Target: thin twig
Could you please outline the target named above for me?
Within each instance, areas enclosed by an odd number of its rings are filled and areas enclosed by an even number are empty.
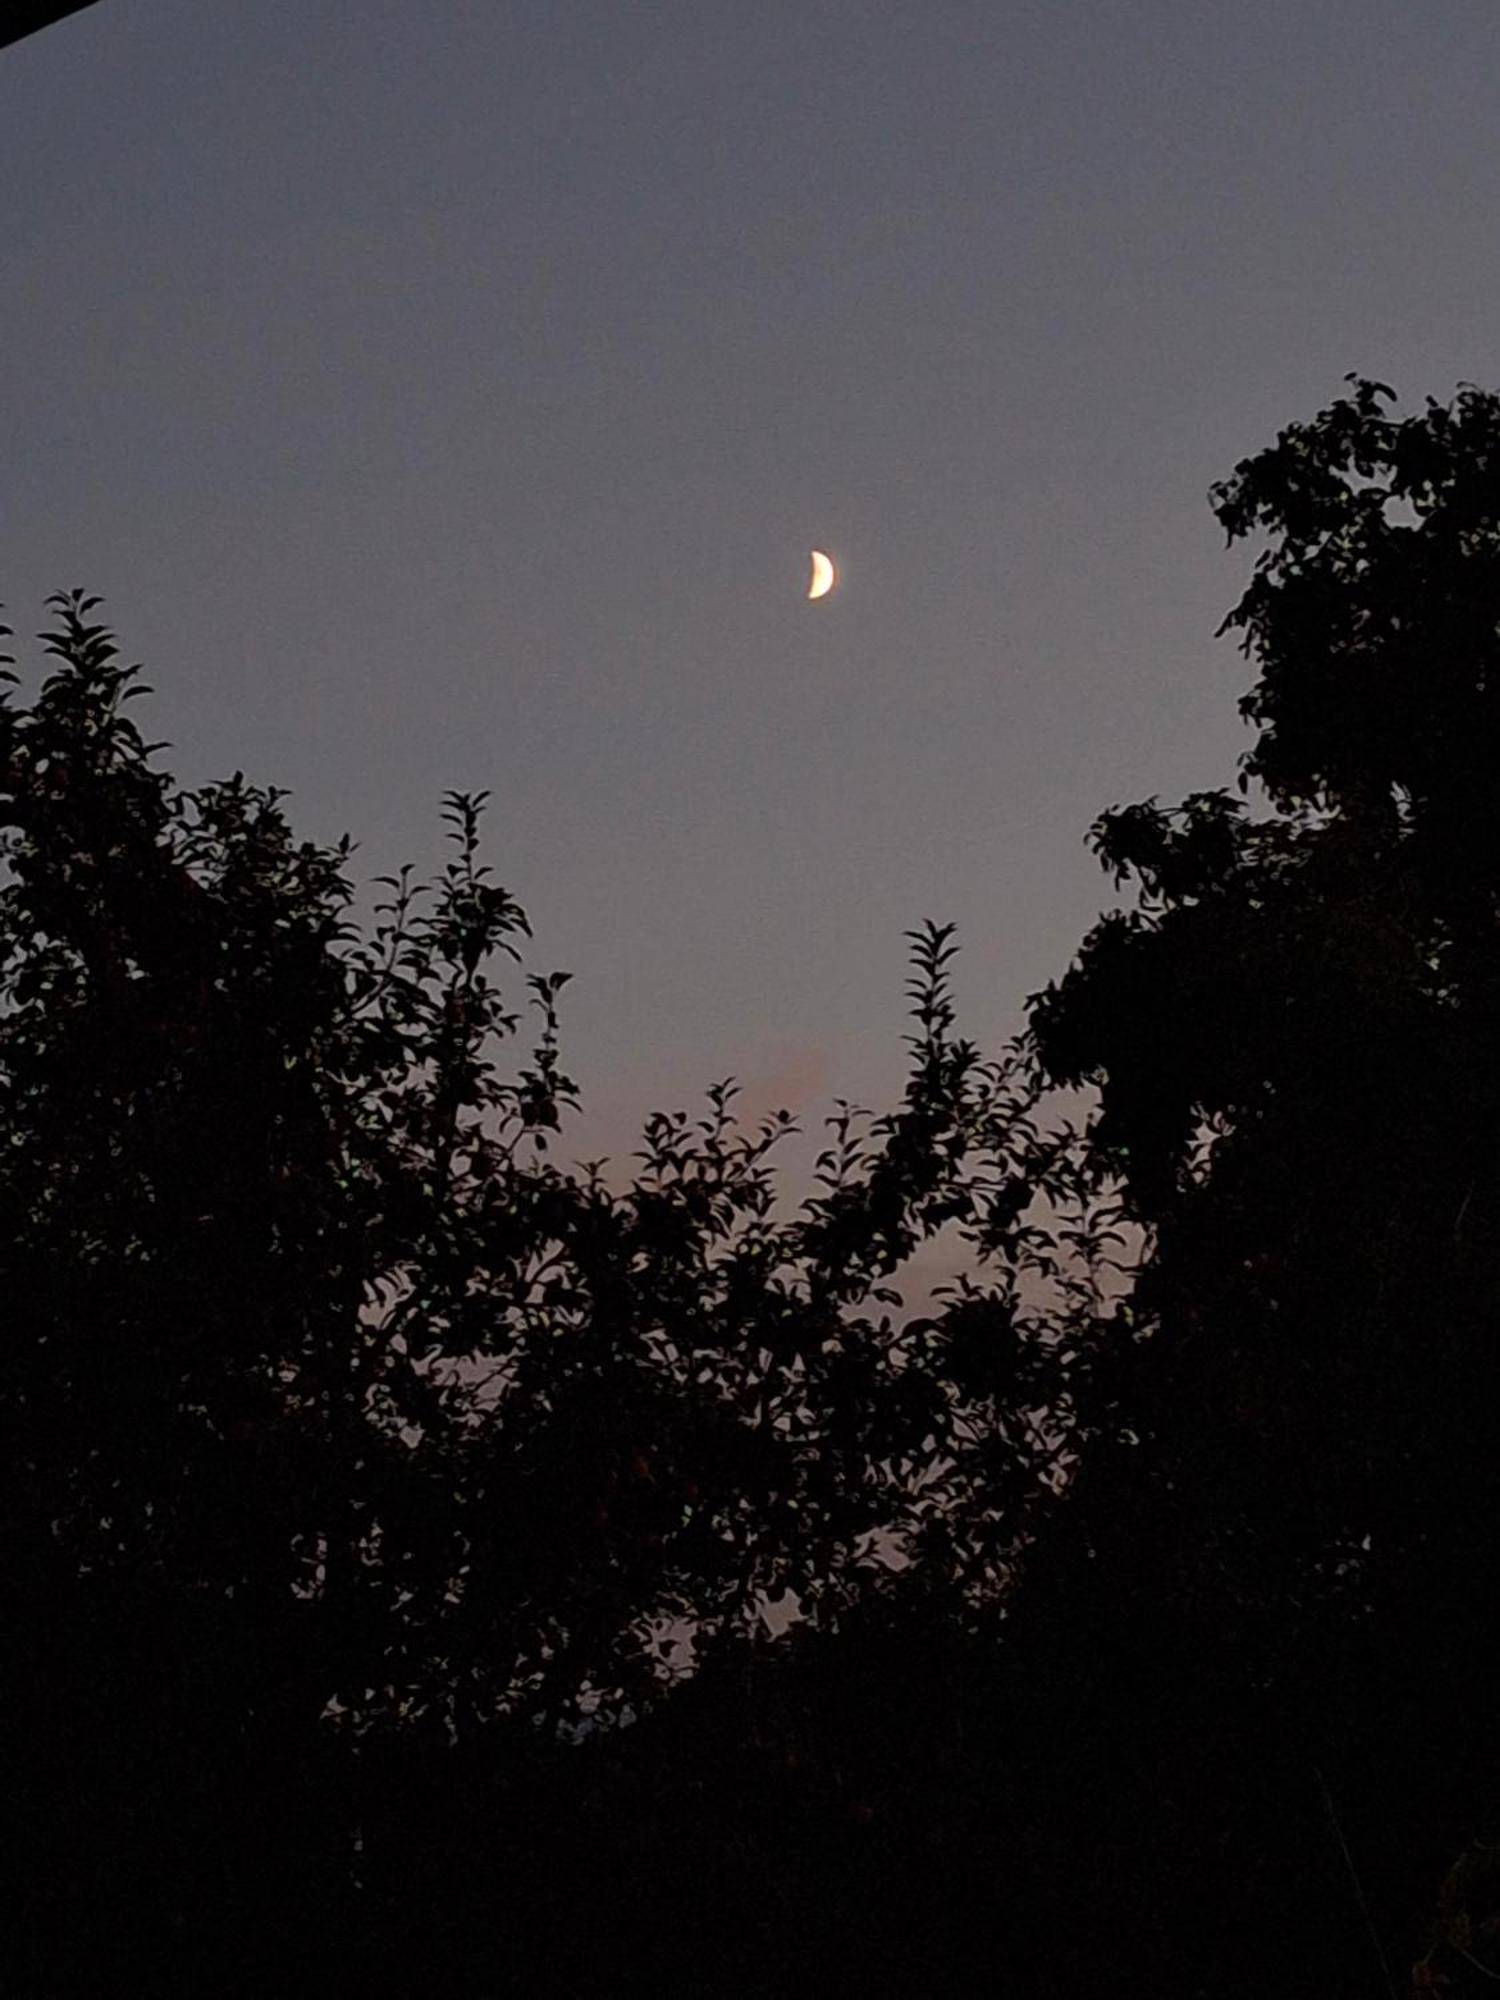
[[[1323,1771],[1319,1765],[1314,1764],[1313,1769],[1350,1878],[1372,1948],[1380,1962],[1384,1983],[1391,2000],[1398,2000],[1397,1990],[1386,1953],[1381,1943],[1368,1902]]]
[[[1491,1980],[1500,1983],[1500,1973],[1485,1965],[1464,1947],[1449,1938],[1448,1945],[1468,1962]]]
[[[1475,1182],[1471,1180],[1458,1210],[1453,1227],[1453,1239],[1455,1243],[1460,1243],[1463,1224],[1475,1191]]]

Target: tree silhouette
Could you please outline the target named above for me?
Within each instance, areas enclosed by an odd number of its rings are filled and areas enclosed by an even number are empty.
[[[434,886],[390,876],[368,938],[350,922],[349,847],[297,844],[276,794],[243,780],[179,792],[126,714],[141,685],[80,593],[53,600],[52,667],[33,703],[0,703],[0,1251],[4,1661],[15,1738],[18,1990],[542,1990],[1150,1991],[1189,1999],[1484,1990],[1498,1974],[1493,1859],[1500,1756],[1493,1713],[1500,1403],[1495,1396],[1500,984],[1500,400],[1472,388],[1399,422],[1382,386],[1351,377],[1351,393],[1240,465],[1212,498],[1229,538],[1266,541],[1227,627],[1257,667],[1240,787],[1115,809],[1091,838],[1131,905],[1104,916],[998,1060],[954,1035],[950,927],[913,930],[909,1079],[891,1114],[835,1104],[813,1194],[789,1213],[773,1171],[786,1114],[742,1128],[732,1081],[649,1121],[628,1187],[564,1153],[575,1088],[559,1052],[563,974],[526,972],[527,918],[479,857],[485,794],[445,801],[453,857]],[[906,1300],[905,1262],[943,1229],[968,1246],[971,1269],[932,1300]],[[1055,1090],[1092,1093],[1081,1131],[1056,1117]],[[513,1007],[491,968],[508,959],[525,1000]]]
[[[1227,621],[1260,671],[1241,711],[1260,731],[1240,783],[1262,787],[1260,815],[1225,791],[1113,811],[1094,830],[1101,861],[1140,889],[1136,907],[1101,921],[1069,974],[1034,1003],[1032,1029],[1046,1076],[1099,1088],[1090,1148],[1098,1171],[1118,1176],[1152,1247],[1130,1305],[1135,1333],[1092,1417],[1097,1427],[1046,1591],[1073,1591],[1072,1614],[1108,1633],[1113,1687],[1097,1684],[1103,1734],[1155,1674],[1156,1698],[1128,1723],[1157,1760],[1142,1814],[1183,1848],[1153,1861],[1157,1892],[1206,1912],[1193,1940],[1205,1991],[1394,1992],[1453,1851],[1491,1827],[1498,1767],[1489,1695],[1498,1662],[1481,1581],[1497,1558],[1495,1348],[1497,899],[1500,857],[1494,776],[1500,740],[1500,401],[1473,389],[1398,423],[1383,386],[1353,378],[1352,393],[1241,465],[1212,498],[1230,538],[1269,534],[1247,593]]]
[[[656,1115],[628,1190],[553,1156],[575,1089],[559,1058],[560,973],[526,976],[535,1045],[512,1075],[496,1059],[522,1021],[488,971],[498,955],[520,964],[526,916],[478,857],[484,794],[446,801],[454,853],[425,910],[407,869],[391,879],[368,940],[349,923],[348,840],[329,850],[294,841],[277,794],[234,779],[185,794],[158,770],[127,709],[146,690],[79,592],[52,599],[51,668],[33,705],[1,708],[0,1086],[5,1104],[0,1291],[12,1303],[3,1365],[5,1605],[10,1681],[26,1744],[16,1795],[30,1826],[31,1978],[106,1966],[128,1983],[144,1958],[247,1982],[285,1977],[285,1954],[356,1895],[398,1922],[417,1800],[435,1786],[451,1807],[454,1745],[516,1783],[536,1745],[644,1715],[685,1673],[764,1650],[766,1603],[791,1598],[809,1629],[833,1633],[865,1604],[939,1598],[972,1621],[994,1607],[1064,1461],[1091,1306],[1076,1282],[1049,1311],[1025,1297],[1060,1266],[1032,1199],[1071,1200],[1068,1131],[1042,1131],[1018,1054],[990,1063],[952,1035],[949,928],[913,932],[911,1076],[903,1106],[880,1121],[841,1103],[812,1198],[778,1217],[769,1154],[790,1118],[739,1128],[731,1081],[709,1090],[707,1116]],[[947,1225],[966,1233],[986,1280],[903,1322],[896,1279],[913,1249]]]

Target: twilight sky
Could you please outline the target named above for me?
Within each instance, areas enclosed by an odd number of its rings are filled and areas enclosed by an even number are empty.
[[[591,1111],[575,1150],[628,1152],[642,1115],[733,1071],[755,1111],[783,1102],[815,1122],[836,1092],[886,1107],[902,1077],[904,930],[927,916],[960,924],[960,1029],[994,1047],[1018,1025],[1025,996],[1062,971],[1109,890],[1081,842],[1110,804],[1228,782],[1247,739],[1233,712],[1248,669],[1214,629],[1241,589],[1249,557],[1224,551],[1205,490],[1358,370],[1393,383],[1408,403],[1500,379],[1500,6],[1479,0],[589,0],[107,0],[0,56],[0,596],[30,632],[52,588],[93,588],[158,694],[139,719],[189,785],[231,773],[287,787],[303,835],[358,838],[357,875],[441,865],[440,793],[490,787],[489,856],[538,931],[536,969],[569,968],[564,1048]],[[822,606],[802,598],[810,545],[839,559],[842,587]]]

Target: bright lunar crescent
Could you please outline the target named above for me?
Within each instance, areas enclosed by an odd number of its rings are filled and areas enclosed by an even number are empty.
[[[811,574],[808,597],[811,601],[825,597],[833,589],[836,578],[835,566],[827,554],[814,549],[811,553]]]

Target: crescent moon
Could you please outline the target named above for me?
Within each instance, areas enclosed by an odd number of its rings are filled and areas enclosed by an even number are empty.
[[[815,549],[811,553],[811,576],[807,595],[809,600],[821,599],[831,592],[836,580],[836,571],[833,562],[824,552]]]

